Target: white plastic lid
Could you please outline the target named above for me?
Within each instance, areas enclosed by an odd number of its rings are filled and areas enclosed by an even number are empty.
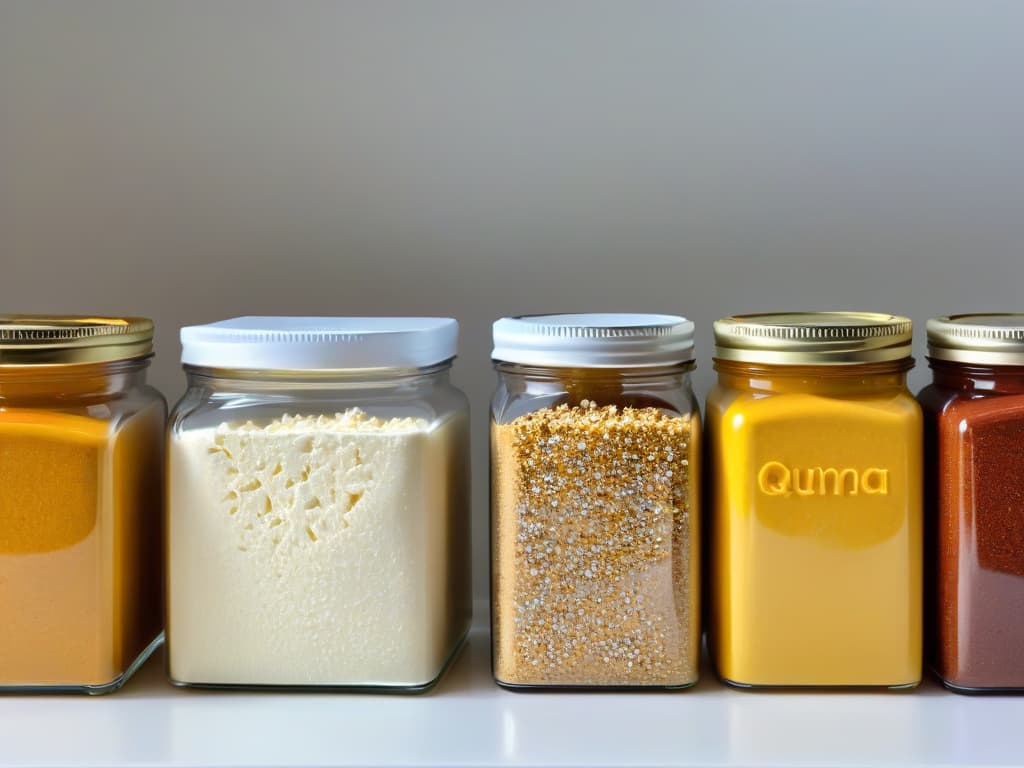
[[[500,319],[494,323],[492,358],[497,361],[548,367],[635,367],[677,364],[694,360],[694,323],[686,318],[672,315],[645,314],[601,313],[597,314],[564,314],[525,316]]]
[[[415,368],[431,366],[454,358],[457,350],[458,323],[455,319],[430,317],[240,317],[209,324],[181,328],[182,364],[211,368],[254,370],[332,370],[386,368]]]

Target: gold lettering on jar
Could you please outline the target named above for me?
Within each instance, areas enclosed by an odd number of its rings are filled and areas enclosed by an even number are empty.
[[[758,483],[762,492],[770,496],[783,496],[790,495],[791,475],[789,469],[779,462],[772,461],[764,464],[758,474]]]
[[[815,486],[815,469],[810,469],[802,470],[797,467],[792,468],[793,484],[793,489],[798,496],[810,496],[815,495],[816,491]],[[801,471],[804,475],[804,482],[801,484]]]
[[[866,470],[861,478],[861,486],[868,495],[888,495],[888,469],[871,468]]]
[[[854,496],[859,494],[859,476],[857,470],[850,468],[839,470],[832,468],[820,470],[819,481],[819,495],[827,495],[828,482],[831,478],[832,495],[849,495]]]
[[[794,494],[801,497],[814,496],[856,496],[862,493],[866,495],[888,495],[889,469],[871,467],[861,470],[851,467],[838,468],[832,467],[788,467],[781,462],[768,461],[761,468],[757,476],[759,490],[766,495],[788,497]]]

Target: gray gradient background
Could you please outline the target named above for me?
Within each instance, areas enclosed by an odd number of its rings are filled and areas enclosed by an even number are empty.
[[[454,379],[470,394],[474,411],[475,590],[486,593],[486,419],[493,374],[488,363],[490,321],[504,313],[625,310],[683,313],[698,321],[699,393],[711,381],[711,320],[732,312],[800,308],[861,308],[906,313],[918,323],[918,357],[927,316],[956,311],[1023,308],[1024,176],[1024,3],[944,0],[629,2],[196,2],[0,0],[0,311],[142,314],[156,319],[158,354],[151,377],[172,401],[182,392],[177,327],[242,314],[441,314],[459,318],[463,341]],[[916,389],[928,378],[922,365],[910,379]]]

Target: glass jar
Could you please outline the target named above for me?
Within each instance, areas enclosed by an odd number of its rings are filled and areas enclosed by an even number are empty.
[[[103,693],[118,689],[158,645],[161,632],[161,522],[165,402],[158,392],[145,384],[152,348],[153,323],[138,318],[58,317],[0,315],[0,690],[46,690]]]
[[[510,687],[686,687],[697,681],[699,660],[700,416],[689,378],[693,365],[693,323],[681,317],[659,315],[585,314],[505,318],[495,323],[493,356],[498,376],[491,425],[493,675],[499,684]]]
[[[168,576],[168,672],[175,684],[212,687],[337,687],[418,691],[432,688],[460,648],[470,622],[467,400],[448,380],[457,344],[457,322],[444,318],[317,318],[247,317],[181,330],[188,391],[173,411],[169,427]]]
[[[709,475],[712,479],[709,645],[718,675],[730,685],[746,687],[777,686],[914,687],[921,678],[922,528],[922,421],[920,409],[906,386],[906,373],[911,367],[912,324],[907,318],[869,313],[832,312],[748,315],[726,318],[715,323],[717,382],[707,398]]]
[[[961,692],[1024,690],[1024,315],[1018,314],[955,315],[928,321],[929,357],[934,382],[918,395],[925,414],[927,558],[929,566],[928,657],[946,687]]]

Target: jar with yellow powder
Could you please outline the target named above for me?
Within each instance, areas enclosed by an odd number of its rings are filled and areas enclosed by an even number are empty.
[[[493,400],[491,433],[493,674],[506,687],[682,688],[697,682],[699,661],[700,415],[689,380],[693,364],[693,324],[685,318],[665,315],[581,314],[505,318],[494,324],[494,359],[499,381]]]
[[[905,382],[911,365],[911,320],[894,315],[851,312],[738,315],[715,323],[717,382],[707,400],[709,475],[711,479],[709,644],[718,675],[727,683],[745,687],[914,687],[922,676],[922,415]]]
[[[141,318],[57,317],[0,315],[0,690],[45,690],[102,693],[119,688],[157,645],[162,629],[162,560],[161,527],[163,459],[162,448],[166,409],[162,396],[145,382],[152,347],[153,323]]]

